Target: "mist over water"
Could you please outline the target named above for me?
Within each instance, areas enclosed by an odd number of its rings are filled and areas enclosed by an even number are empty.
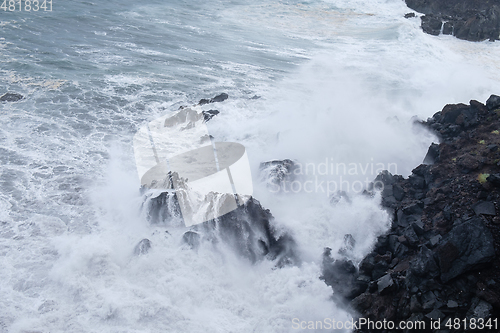
[[[379,199],[350,193],[351,200],[332,205],[328,196],[320,190],[275,194],[259,181],[259,163],[275,159],[292,159],[318,168],[321,163],[370,166],[366,172],[328,172],[322,179],[336,182],[375,179],[377,164],[397,166],[397,173],[407,176],[422,160],[434,136],[413,124],[412,116],[426,119],[447,104],[477,100],[484,102],[491,93],[500,93],[499,43],[461,41],[448,36],[434,37],[421,33],[418,19],[403,19],[408,10],[402,1],[334,1],[278,2],[263,0],[255,2],[229,1],[202,2],[152,1],[141,4],[129,1],[54,3],[53,13],[0,13],[0,71],[1,93],[13,90],[26,96],[21,102],[0,104],[0,266],[0,332],[145,332],[292,332],[292,320],[348,320],[353,316],[331,299],[332,290],[320,280],[322,249],[329,246],[336,257],[346,234],[352,234],[357,243],[350,257],[356,264],[389,226],[389,215],[379,208]],[[131,139],[144,122],[225,91],[231,97],[225,102],[206,106],[221,111],[208,125],[210,132],[221,141],[240,142],[247,150],[254,178],[254,197],[273,213],[277,230],[288,230],[297,242],[303,264],[277,269],[270,260],[252,264],[228,247],[204,243],[196,252],[180,242],[185,229],[150,225],[143,210]],[[133,256],[134,246],[145,237],[154,245],[147,255]],[[309,172],[300,184],[317,176]]]

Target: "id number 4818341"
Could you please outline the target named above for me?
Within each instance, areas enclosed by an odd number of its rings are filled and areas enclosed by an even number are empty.
[[[16,11],[23,11],[28,12],[33,11],[37,12],[38,11],[52,11],[52,0],[0,0],[2,2],[0,6],[0,10],[13,12]]]

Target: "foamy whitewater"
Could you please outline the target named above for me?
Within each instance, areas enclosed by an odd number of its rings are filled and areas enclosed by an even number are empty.
[[[355,182],[375,179],[378,166],[397,166],[397,173],[407,176],[421,161],[435,137],[411,125],[413,115],[425,119],[446,105],[476,99],[484,103],[491,93],[500,94],[500,42],[471,43],[448,36],[432,37],[421,32],[419,18],[403,19],[409,10],[401,0],[279,1],[126,1],[54,1],[52,12],[0,12],[0,94],[11,90],[26,97],[17,103],[0,103],[0,332],[300,332],[292,326],[292,320],[350,320],[353,315],[332,300],[333,291],[320,280],[322,251],[328,246],[336,256],[345,234],[352,234],[357,243],[350,257],[357,264],[389,224],[389,215],[379,208],[379,199],[355,194],[333,206],[324,190],[274,194],[259,180],[259,163],[275,159],[292,159],[318,167],[322,163],[356,165],[366,172],[326,172],[329,180]],[[230,96],[227,101],[205,106],[221,112],[209,123],[211,133],[221,140],[245,145],[253,174],[254,197],[275,216],[275,226],[289,230],[297,242],[303,264],[278,269],[267,259],[253,264],[229,248],[204,245],[196,252],[180,242],[186,229],[149,224],[141,207],[140,183],[135,165],[132,139],[139,127],[156,118],[223,92]],[[152,241],[151,252],[135,257],[133,247],[145,237]],[[311,168],[305,178],[312,180],[320,170]]]

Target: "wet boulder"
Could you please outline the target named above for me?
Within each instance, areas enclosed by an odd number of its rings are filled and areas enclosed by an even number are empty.
[[[371,274],[375,266],[375,261],[374,257],[375,257],[374,253],[370,253],[369,255],[364,258],[361,262],[359,266],[359,270],[360,274],[371,276]]]
[[[148,253],[152,246],[151,241],[148,239],[143,239],[135,246],[134,250],[134,254],[137,255],[143,255],[147,253]]]
[[[442,25],[443,24],[441,18],[435,16],[431,14],[429,14],[421,17],[421,26],[424,32],[436,36],[440,34]]]
[[[323,254],[322,269],[322,274],[321,279],[324,280],[327,285],[331,286],[336,295],[350,300],[358,296],[366,290],[370,279],[366,276],[359,276],[358,272],[352,261],[346,259],[336,260],[331,257],[331,249],[326,247]]]
[[[463,112],[468,110],[469,108],[470,107],[464,104],[460,103],[458,104],[449,104],[444,107],[441,113],[441,117],[440,122],[444,124],[457,124],[457,121],[459,117]]]
[[[486,180],[495,186],[500,186],[500,173],[496,173],[498,174],[493,174],[489,176],[488,176]]]
[[[500,96],[495,95],[491,95],[486,102],[486,106],[488,109],[489,110],[493,110],[499,108],[500,108]]]
[[[395,289],[395,284],[390,274],[386,274],[377,281],[377,289],[378,291],[381,295],[386,294],[390,292]]]
[[[202,111],[203,117],[204,117],[204,121],[205,123],[209,121],[215,116],[220,113],[218,110],[210,110],[206,111]]]
[[[147,220],[152,224],[164,225],[170,227],[179,227],[184,226],[181,209],[175,192],[169,191],[159,192],[150,192],[143,188],[141,190],[144,200],[142,208],[146,215]]]
[[[373,183],[374,188],[378,190],[382,190],[386,187],[384,186],[392,185],[398,181],[400,176],[396,176],[392,175],[389,171],[385,170],[383,170],[378,174]]]
[[[452,35],[453,33],[453,22],[447,21],[445,23],[444,21],[442,32],[445,35]]]
[[[419,242],[419,238],[414,229],[412,226],[408,226],[405,230],[404,229],[403,236],[405,240],[401,243],[410,247],[415,247],[417,246]]]
[[[222,93],[210,99],[201,99],[198,104],[199,105],[203,105],[217,102],[221,102],[225,101],[229,97],[227,93]]]
[[[183,234],[182,241],[183,243],[188,245],[191,249],[198,249],[200,245],[201,240],[201,237],[199,233],[192,231],[188,231]]]
[[[1,96],[0,97],[0,102],[15,102],[20,100],[24,98],[22,94],[8,92]]]
[[[437,277],[440,273],[439,268],[436,263],[434,257],[434,253],[425,246],[422,246],[418,254],[410,263],[410,268],[411,272],[417,276],[424,277]]]
[[[387,271],[389,267],[389,262],[381,257],[376,255],[375,259],[375,263],[373,269],[371,273],[372,280],[377,280],[383,276],[384,276]]]
[[[252,197],[248,197],[233,210],[219,217],[191,226],[189,231],[184,234],[182,241],[195,249],[199,246],[204,239],[211,240],[216,244],[221,243],[230,248],[237,254],[254,263],[264,259],[276,261],[277,266],[281,266],[298,263],[297,246],[291,234],[282,226],[275,225],[274,218],[269,210],[262,207],[260,203]],[[177,228],[185,228],[185,224],[177,195],[174,191],[168,191],[160,192],[143,190],[145,199],[143,205],[143,210],[151,224]],[[214,205],[223,199],[209,203]],[[231,194],[225,194],[220,197],[226,196]]]
[[[488,112],[489,111],[486,105],[476,100],[470,100],[469,104],[470,104],[471,109],[477,110],[476,111],[479,116],[480,115],[486,115]],[[496,95],[491,95],[494,96]]]
[[[295,241],[291,235],[285,228],[274,225],[274,218],[268,209],[264,209],[257,200],[252,197],[243,204],[239,206],[234,210],[218,218],[196,225],[192,227],[193,231],[199,233],[202,238],[215,239],[222,242],[238,254],[254,263],[261,260],[266,259],[276,261],[276,266],[281,267],[287,265],[298,264],[300,260],[297,254],[297,246]]]
[[[424,158],[423,164],[429,164],[431,165],[439,161],[440,150],[439,149],[439,145],[435,143],[432,143],[428,149],[428,151],[425,157]]]
[[[441,273],[441,279],[444,284],[454,278],[470,270],[475,269],[491,262],[495,257],[494,240],[491,232],[484,224],[480,217],[474,217],[468,221],[455,226],[446,236],[441,242],[436,251]]]
[[[476,215],[486,215],[495,216],[496,214],[495,206],[493,202],[487,201],[480,201],[472,206],[473,209]]]
[[[220,102],[225,101],[229,97],[227,93],[221,93],[210,100],[211,103],[218,102]]]

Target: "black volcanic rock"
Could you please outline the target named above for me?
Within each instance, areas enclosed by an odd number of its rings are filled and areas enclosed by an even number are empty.
[[[431,14],[429,14],[421,17],[422,24],[421,22],[421,24],[423,31],[429,34],[434,35],[436,36],[440,34],[442,25],[443,23],[440,17],[437,17]]]
[[[493,202],[485,201],[480,201],[473,205],[472,207],[476,215],[486,215],[495,216],[496,214],[495,206]]]
[[[22,95],[16,93],[12,93],[8,92],[1,96],[0,97],[0,102],[15,102],[20,100],[24,98]]]
[[[449,232],[436,251],[441,271],[441,280],[445,283],[467,271],[477,268],[484,264],[490,263],[495,258],[494,240],[490,231],[484,224],[480,218],[474,218],[469,221],[456,226]]]
[[[193,249],[197,249],[201,243],[207,241],[216,244],[221,241],[242,257],[246,258],[252,262],[256,262],[265,259],[276,260],[278,267],[286,265],[299,263],[299,258],[296,252],[296,244],[292,236],[284,230],[276,230],[273,217],[269,210],[263,208],[258,201],[251,197],[244,204],[239,206],[234,210],[220,217],[193,226],[183,235],[182,242],[188,245]],[[181,210],[175,193],[168,191],[152,197],[148,197],[145,191],[146,198],[143,207],[151,224],[162,225],[170,227],[184,227]]]
[[[299,259],[296,252],[296,244],[292,236],[288,233],[283,231],[279,232],[275,228],[272,222],[274,218],[269,210],[263,208],[257,200],[250,198],[245,204],[217,219],[196,225],[194,229],[206,236],[215,237],[221,240],[230,246],[238,253],[254,262],[264,259],[276,260],[279,267],[286,265],[298,263]]]
[[[134,250],[134,254],[137,255],[144,255],[144,254],[148,253],[151,248],[151,243],[149,239],[143,239],[135,246]]]
[[[218,110],[210,110],[206,111],[202,111],[202,113],[204,117],[204,122],[208,122],[210,120],[215,116],[220,113]]]
[[[213,98],[212,98],[210,102],[212,103],[217,102],[221,102],[229,98],[228,94],[224,93],[222,93],[218,95]]]
[[[426,164],[433,164],[438,161],[439,161],[439,145],[434,143],[432,143],[430,147],[429,146],[428,151],[424,159],[423,163]]]
[[[489,176],[485,179],[493,185],[496,186],[500,186],[500,174],[493,174]]]
[[[448,21],[446,22],[444,22],[442,32],[445,35],[452,35],[453,33],[453,23]]]
[[[463,104],[448,104],[441,111],[436,113],[432,118],[430,118],[423,124],[437,134],[443,141],[448,142],[451,140],[456,140],[463,131],[471,128],[477,125],[480,117],[484,117],[489,113],[487,107],[482,103],[472,100],[469,105]],[[433,147],[434,150],[438,148]]]
[[[376,177],[380,186],[373,186],[374,190],[382,191],[381,205],[395,212],[390,230],[379,238],[372,251],[360,262],[358,275],[370,278],[367,288],[350,302],[351,307],[360,313],[361,317],[376,320],[395,318],[399,320],[411,320],[416,318],[427,321],[450,318],[471,318],[479,313],[484,314],[484,319],[497,318],[500,314],[500,285],[497,281],[500,274],[500,216],[497,208],[500,202],[500,112],[496,111],[500,102],[493,94],[486,105],[474,100],[467,104],[450,104],[421,124],[439,135],[441,144],[432,144],[425,158],[425,164],[416,167],[407,179],[384,171]],[[393,196],[395,201],[385,200]]]
[[[386,274],[377,281],[377,286],[378,292],[382,295],[388,293],[394,289],[395,285],[393,280],[390,274]]]
[[[164,225],[174,227],[184,226],[181,209],[175,192],[166,191],[151,197],[144,186],[141,191],[144,196],[144,203],[142,204],[142,208],[146,213],[147,220],[152,224]]]
[[[326,248],[323,253],[322,272],[321,280],[322,278],[327,285],[331,286],[336,296],[342,297],[348,299],[352,299],[358,296],[367,289],[369,277],[359,275],[357,269],[351,261],[347,259],[334,260],[331,256],[331,248]]]
[[[473,41],[479,41],[488,39],[493,40],[498,40],[500,32],[500,0],[459,0],[455,1],[443,0],[405,0],[407,6],[425,15],[421,17],[422,21],[422,27],[425,32],[435,35],[440,34],[441,22],[445,22],[443,29],[443,34],[452,34],[458,38]]]
[[[440,122],[444,124],[457,124],[457,118],[470,107],[464,104],[449,104],[445,106],[441,112],[441,117]]]
[[[226,101],[225,100],[229,97],[227,93],[222,93],[210,99],[201,99],[198,103],[198,105],[203,105],[211,103],[220,102]]]
[[[201,237],[199,233],[192,231],[188,231],[184,233],[182,238],[182,242],[186,244],[192,249],[198,249],[198,248],[200,245]]]
[[[500,96],[495,95],[491,95],[486,102],[486,106],[488,109],[489,110],[493,110],[497,108],[500,108]]]

